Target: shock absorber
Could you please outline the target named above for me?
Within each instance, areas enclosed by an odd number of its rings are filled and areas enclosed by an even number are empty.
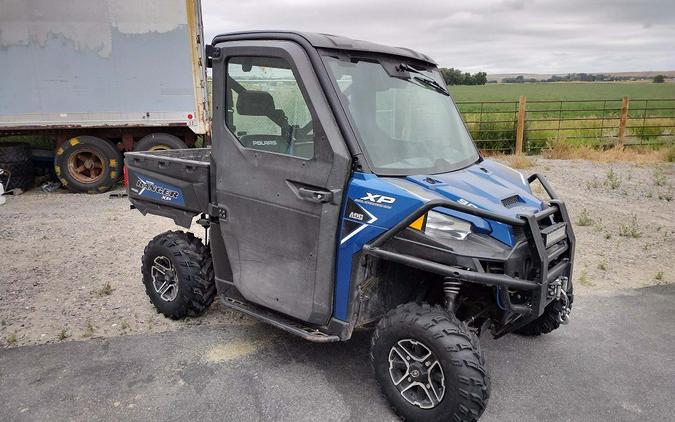
[[[451,278],[445,278],[443,282],[443,291],[445,296],[446,302],[446,308],[449,313],[454,314],[455,312],[455,302],[460,292],[461,284],[458,280]]]

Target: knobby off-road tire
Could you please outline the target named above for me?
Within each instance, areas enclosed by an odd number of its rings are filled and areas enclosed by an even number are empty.
[[[113,187],[123,174],[123,168],[122,155],[110,141],[93,136],[79,136],[68,140],[56,150],[54,165],[55,172],[61,183],[72,192],[93,194],[107,191]]]
[[[5,190],[8,191],[18,188],[25,190],[32,188],[34,184],[34,169],[32,161],[26,161],[22,162],[0,162],[0,169],[2,169],[9,172],[9,176],[6,176],[0,179],[1,182],[6,183]]]
[[[32,159],[32,149],[30,144],[22,142],[8,142],[4,143],[0,143],[0,169],[7,171],[9,175],[2,178],[0,182],[5,183],[4,188],[6,192],[17,188],[27,190],[33,187],[34,183],[34,171]]]
[[[558,320],[558,315],[563,309],[563,302],[556,300],[547,305],[543,313],[535,320],[516,330],[515,333],[525,336],[538,336],[543,334],[547,334],[560,327],[560,323]],[[572,307],[574,296],[572,282],[570,282],[567,293],[569,301],[569,307]]]
[[[4,142],[0,144],[0,162],[7,163],[22,163],[32,160],[32,149],[30,144],[25,142]]]
[[[440,307],[423,304],[408,303],[401,305],[384,316],[377,325],[372,338],[370,356],[376,378],[382,391],[398,415],[408,421],[477,421],[487,405],[490,389],[490,379],[477,338],[466,325]],[[427,395],[417,381],[428,381],[424,386],[431,385]],[[402,363],[404,355],[411,364]],[[428,356],[420,362],[416,358]],[[425,373],[421,368],[429,368]]]
[[[172,149],[187,149],[188,147],[181,139],[174,135],[166,133],[153,133],[144,137],[137,142],[134,147],[134,151],[156,151]]]
[[[153,304],[160,313],[171,319],[180,319],[190,316],[198,316],[205,312],[213,301],[216,293],[212,261],[210,251],[205,247],[200,239],[196,238],[193,234],[180,231],[168,231],[157,236],[151,240],[145,249],[142,261],[142,275],[147,294]]]

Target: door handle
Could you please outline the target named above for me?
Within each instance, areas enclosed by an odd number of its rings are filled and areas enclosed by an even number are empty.
[[[323,190],[313,189],[305,187],[299,187],[297,190],[299,196],[304,200],[317,203],[327,203],[332,201],[333,197],[333,193],[329,191]]]

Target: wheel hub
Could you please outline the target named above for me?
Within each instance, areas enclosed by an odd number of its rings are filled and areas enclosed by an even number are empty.
[[[170,259],[164,256],[157,256],[153,261],[151,273],[153,288],[160,298],[166,302],[172,302],[177,296],[179,287],[177,274],[174,266]]]
[[[424,409],[430,409],[435,407],[442,401],[446,388],[444,374],[440,363],[432,351],[420,341],[411,339],[402,339],[392,346],[389,353],[389,371],[391,380],[403,398],[411,404]]]
[[[97,182],[104,177],[104,171],[106,166],[106,162],[100,151],[96,149],[88,147],[86,147],[74,152],[68,159],[67,164],[69,173],[77,182],[85,184],[92,184]]]

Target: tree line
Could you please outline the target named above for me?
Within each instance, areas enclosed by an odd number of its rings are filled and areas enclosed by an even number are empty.
[[[579,73],[569,73],[566,75],[553,75],[547,79],[526,78],[522,75],[503,78],[500,82],[505,83],[547,82],[565,82],[580,81],[585,82],[608,81],[625,81],[641,79],[651,79],[646,77],[642,78],[633,76],[623,76],[603,74]],[[487,83],[493,83],[498,82],[492,80],[488,81],[486,72],[469,73],[453,68],[439,68],[440,72],[444,80],[447,85],[483,85]],[[652,80],[656,83],[663,83],[666,78],[662,75],[657,75]]]
[[[468,72],[462,72],[461,70],[452,68],[440,68],[441,75],[447,85],[483,85],[487,83],[487,74],[484,72],[479,72],[472,74]]]
[[[521,75],[514,77],[503,78],[501,83],[514,83],[537,82],[565,82],[578,81],[585,82],[608,81],[625,81],[641,79],[650,79],[646,77],[641,78],[633,76],[622,76],[602,74],[576,73],[570,73],[566,75],[553,75],[549,78],[540,80],[533,78],[526,78]],[[664,82],[665,78],[663,75],[658,75],[652,79],[655,83],[660,83]]]

